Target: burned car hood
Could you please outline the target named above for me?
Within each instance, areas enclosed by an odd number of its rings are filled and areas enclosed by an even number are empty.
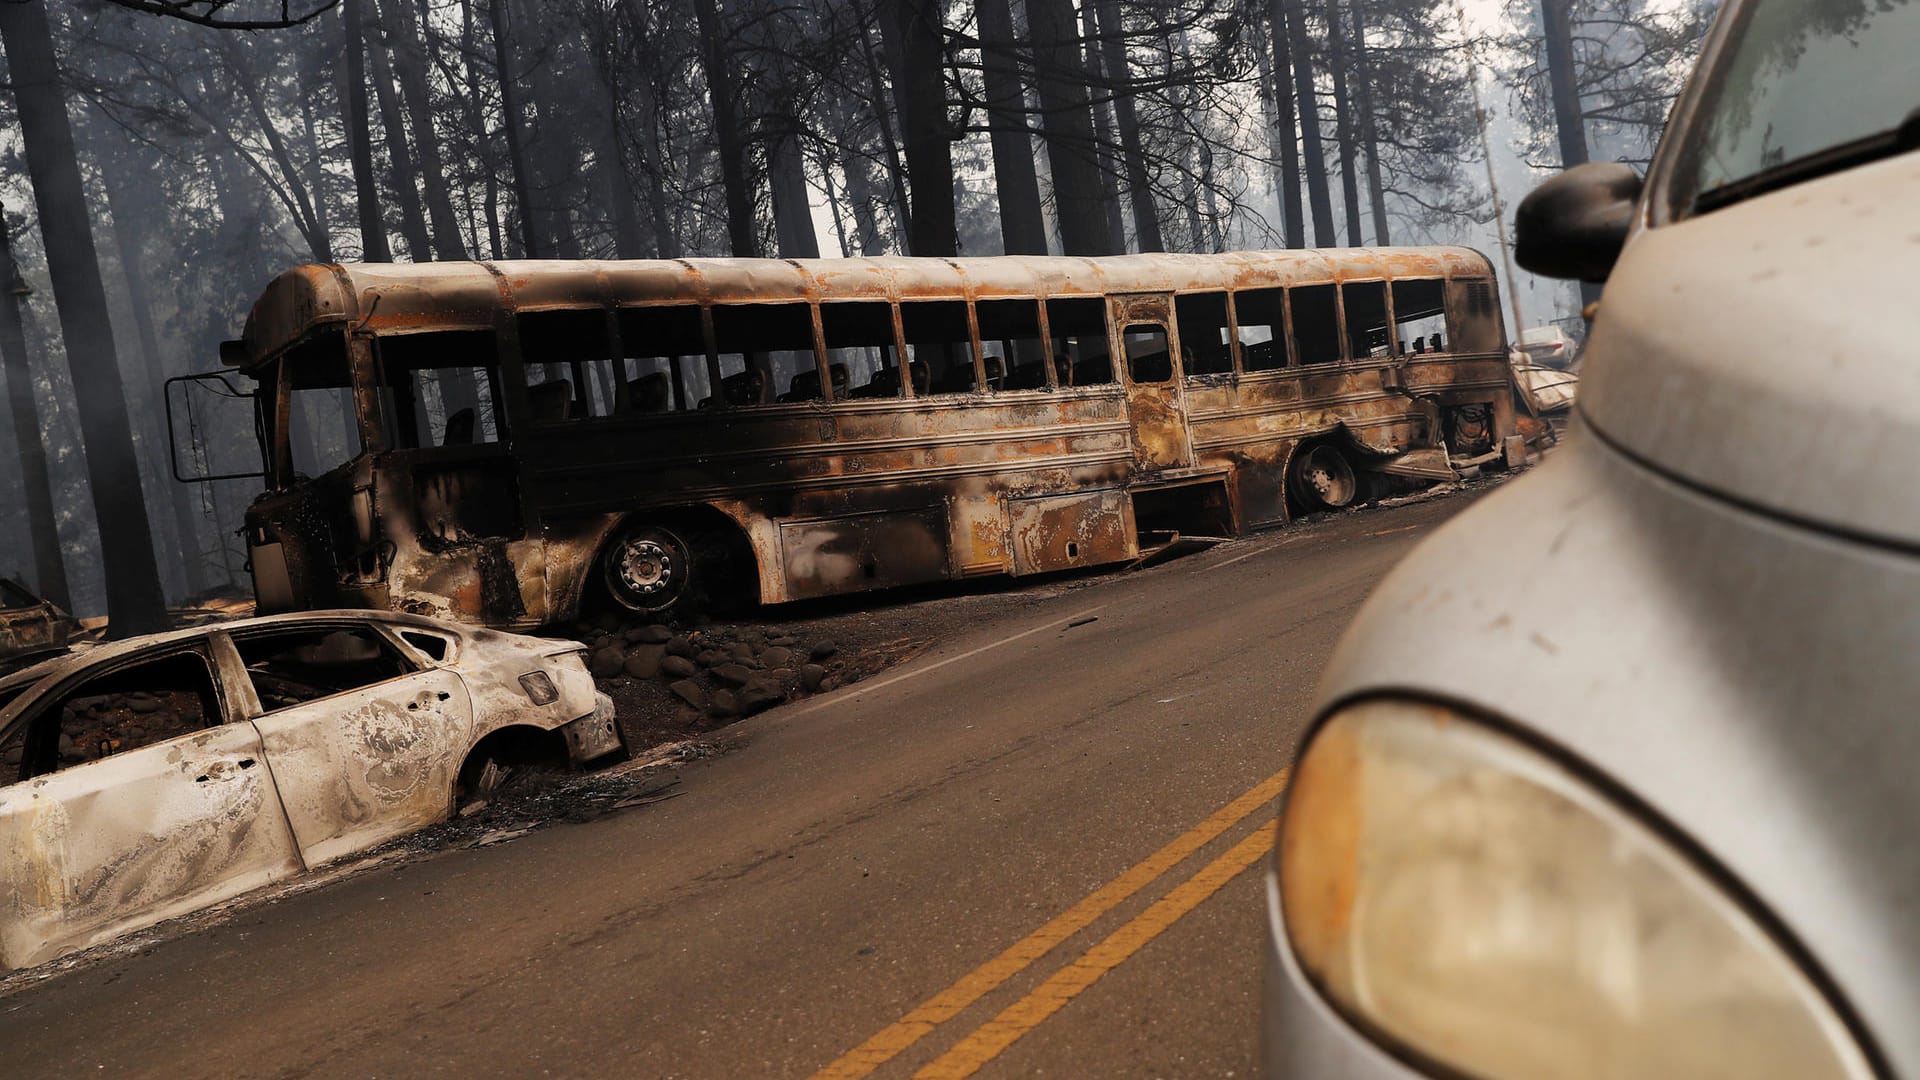
[[[1920,269],[1920,221],[1912,211],[1920,154],[1909,153],[1785,189],[1685,221],[1642,230],[1629,242],[1605,289],[1587,353],[1579,408],[1595,433],[1642,464],[1682,482],[1773,515],[1859,539],[1901,547],[1920,545],[1920,501],[1909,497],[1920,430],[1920,336],[1908,323]]]

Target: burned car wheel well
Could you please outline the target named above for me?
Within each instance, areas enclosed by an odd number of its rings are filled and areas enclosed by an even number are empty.
[[[609,565],[626,538],[650,529],[663,529],[679,539],[691,557],[690,575],[685,596],[660,610],[693,606],[725,609],[751,605],[759,600],[758,563],[746,532],[732,517],[708,505],[630,513],[607,533],[595,558],[585,605],[589,609],[621,611],[632,609],[613,595]]]
[[[490,765],[499,769],[530,767],[566,768],[570,764],[565,736],[558,730],[548,730],[521,723],[496,729],[480,739],[468,753],[456,776],[456,798],[462,799],[484,794],[481,789],[498,782],[486,775]]]

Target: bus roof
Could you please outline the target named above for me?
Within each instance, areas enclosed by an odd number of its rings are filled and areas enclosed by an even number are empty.
[[[1102,257],[993,256],[949,259],[901,257],[800,260],[713,258],[611,261],[580,260],[302,265],[277,275],[253,305],[232,364],[248,369],[268,361],[318,327],[351,322],[380,335],[495,328],[504,314],[526,311],[635,306],[661,302],[764,302],[786,300],[1037,297],[1201,290],[1411,277],[1491,277],[1488,259],[1468,247],[1417,248],[1285,249],[1202,255],[1160,253]]]

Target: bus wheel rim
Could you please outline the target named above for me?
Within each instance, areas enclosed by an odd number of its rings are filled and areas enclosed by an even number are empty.
[[[615,569],[621,585],[635,598],[645,601],[655,601],[671,594],[682,574],[675,552],[667,545],[651,537],[636,537],[625,542],[619,551]]]
[[[1344,507],[1352,501],[1357,489],[1352,468],[1338,451],[1322,446],[1311,451],[1302,470],[1303,478],[1315,497],[1325,506],[1333,508]]]

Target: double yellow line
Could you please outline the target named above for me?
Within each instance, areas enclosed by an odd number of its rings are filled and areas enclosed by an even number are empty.
[[[1285,787],[1289,770],[1283,769],[1247,791],[1185,833],[902,1017],[817,1073],[813,1080],[854,1080],[866,1076],[981,999],[1274,799]],[[1268,821],[1176,888],[915,1074],[917,1078],[959,1078],[971,1075],[1270,851],[1275,834]]]

